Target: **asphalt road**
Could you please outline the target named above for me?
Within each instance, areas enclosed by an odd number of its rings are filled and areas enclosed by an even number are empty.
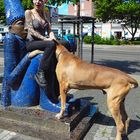
[[[111,67],[117,68],[126,72],[136,78],[140,84],[140,46],[111,46],[95,45],[94,52],[94,63],[105,65]],[[115,134],[115,125],[113,119],[112,119],[110,114],[108,111],[106,104],[106,95],[103,95],[101,91],[97,90],[84,90],[82,91],[74,91],[73,94],[78,98],[84,98],[88,100],[92,103],[94,103],[98,105],[100,113],[96,119],[96,121],[91,128],[85,137],[84,140],[114,140]],[[126,99],[126,109],[129,115],[132,120],[130,124],[128,139],[131,140],[139,140],[140,138],[140,87],[136,88],[138,89],[133,89],[129,94]],[[83,52],[83,60],[90,62],[91,58],[91,47],[88,45],[84,45]],[[0,47],[0,74],[3,70],[3,49],[4,48]],[[125,140],[126,138],[122,139]]]
[[[111,67],[117,68],[130,74],[140,74],[140,46],[109,46],[99,45],[95,45],[94,58],[94,63],[105,65]],[[91,50],[89,45],[84,45],[87,46],[83,48],[83,59],[88,61],[91,60],[91,53],[89,51]]]

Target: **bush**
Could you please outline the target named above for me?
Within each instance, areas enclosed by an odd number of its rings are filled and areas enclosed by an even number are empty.
[[[91,44],[92,38],[91,40],[91,36],[87,36],[87,34],[84,38],[84,40],[83,40],[85,44]]]
[[[102,40],[101,36],[97,35],[94,35],[94,42],[95,44],[99,44],[103,41]]]
[[[140,44],[140,41],[135,41],[121,40],[115,39],[112,35],[110,39],[106,38],[101,38],[101,36],[95,34],[94,37],[94,43],[96,44],[100,44],[115,45],[120,45],[129,44],[133,44],[137,45]],[[86,35],[84,38],[84,43],[89,44],[91,44],[92,39],[91,36]]]
[[[136,45],[140,45],[140,41],[132,41],[132,44]]]

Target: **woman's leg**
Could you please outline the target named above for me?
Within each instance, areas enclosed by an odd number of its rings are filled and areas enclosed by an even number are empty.
[[[54,42],[52,41],[32,41],[34,42],[30,42],[27,46],[27,51],[32,51],[37,49],[42,50],[44,50],[43,57],[41,59],[39,68],[37,74],[36,73],[35,78],[38,84],[43,87],[46,86],[47,86],[47,82],[45,77],[45,73],[49,70],[49,68],[51,61],[52,58],[54,53],[55,53],[56,46]]]

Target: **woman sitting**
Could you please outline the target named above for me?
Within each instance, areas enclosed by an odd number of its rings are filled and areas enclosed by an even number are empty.
[[[35,76],[35,78],[38,84],[43,87],[47,86],[47,82],[45,76],[46,72],[48,72],[50,66],[51,60],[55,53],[56,45],[53,41],[54,38],[55,40],[54,34],[55,33],[51,32],[51,27],[50,23],[48,19],[48,13],[45,12],[44,7],[44,3],[47,2],[46,0],[45,1],[43,0],[33,0],[34,8],[30,10],[26,10],[25,13],[25,17],[26,21],[25,28],[28,29],[27,42],[27,51],[32,51],[38,49],[44,51],[43,57],[41,59],[40,65],[37,73]],[[69,43],[64,41],[60,41],[63,45],[67,47],[69,45],[70,45]],[[45,37],[45,33],[47,32],[49,37]]]

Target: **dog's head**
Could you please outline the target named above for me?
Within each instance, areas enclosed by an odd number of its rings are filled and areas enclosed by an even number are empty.
[[[56,54],[57,60],[59,56],[62,52],[67,51],[68,51],[63,45],[59,44],[56,46]]]
[[[57,60],[59,56],[63,51],[69,51],[61,44],[60,43],[58,40],[54,40],[54,41],[56,44],[56,52],[55,52],[56,54]]]

